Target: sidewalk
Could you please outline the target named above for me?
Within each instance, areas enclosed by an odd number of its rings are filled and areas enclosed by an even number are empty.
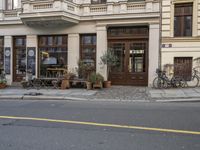
[[[18,88],[14,87],[9,87],[5,89],[1,89],[0,92],[0,99],[9,99],[16,100],[14,99],[27,100],[71,100],[94,101],[130,101],[137,102],[135,101],[144,102],[153,102],[157,101],[157,102],[180,101],[200,101],[200,88],[194,88],[172,89],[154,89],[146,87],[124,86],[112,86],[111,88],[105,89],[92,90],[80,89],[73,88],[64,90],[56,89],[42,89],[38,90],[34,89],[27,90],[19,87]]]

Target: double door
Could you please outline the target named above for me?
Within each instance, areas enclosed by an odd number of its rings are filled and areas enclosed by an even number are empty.
[[[108,49],[114,52],[114,53],[118,58],[118,62],[116,66],[111,68],[111,72],[109,76],[109,78],[112,82],[112,84],[121,85],[128,85],[143,86],[147,86],[148,82],[148,41],[146,40],[138,41],[134,40],[134,41],[129,40],[131,41],[125,40],[127,41],[114,40],[116,41],[109,41],[108,44]]]

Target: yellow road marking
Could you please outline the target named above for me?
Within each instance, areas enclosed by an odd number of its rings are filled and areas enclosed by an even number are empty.
[[[138,126],[126,125],[110,124],[101,123],[89,122],[76,121],[66,120],[49,119],[45,118],[40,118],[24,117],[8,116],[0,116],[0,119],[9,119],[26,120],[42,121],[51,122],[64,123],[73,124],[86,125],[95,126],[110,127],[117,128],[132,129],[143,130],[152,131],[165,132],[174,133],[189,134],[196,135],[200,135],[200,131],[195,131],[179,130],[172,129],[156,128],[146,127]]]

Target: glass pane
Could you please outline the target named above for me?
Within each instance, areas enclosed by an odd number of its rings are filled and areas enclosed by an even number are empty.
[[[113,51],[116,56],[118,57],[118,61],[116,66],[111,69],[113,72],[123,72],[124,70],[125,52],[125,44],[123,43],[114,43],[110,45],[109,50]]]
[[[47,36],[47,45],[39,45],[40,59],[40,77],[48,77],[52,78],[60,76],[63,76],[64,71],[67,69],[67,60],[68,54],[67,47],[68,46],[63,44],[64,43],[63,40],[67,44],[67,36]],[[39,37],[40,38],[39,41],[40,41],[42,40],[40,39],[44,37]]]
[[[55,36],[55,41],[56,45],[62,45],[63,44],[63,40],[62,36],[57,36],[56,38]]]
[[[94,70],[95,69],[96,65],[96,35],[82,35],[81,38],[82,43],[81,48],[81,59],[84,63],[90,65],[88,66],[92,66],[92,68],[95,68],[91,70]]]
[[[192,16],[186,16],[184,19],[184,35],[187,36],[192,36]]]
[[[129,64],[128,68],[129,72],[145,72],[145,45],[142,43],[135,43],[130,45],[129,56]]]
[[[174,17],[174,36],[181,36],[182,35],[181,28],[181,17]]]
[[[53,37],[52,36],[48,36],[47,39],[47,44],[48,46],[52,46],[53,44]]]
[[[25,74],[26,72],[26,48],[17,48],[15,49],[16,51],[16,74],[19,74],[17,75],[21,74]]]
[[[18,38],[20,37],[16,38],[15,42],[15,46],[24,46],[26,43],[26,39],[22,38]]]
[[[83,36],[83,44],[92,44],[92,36]]]

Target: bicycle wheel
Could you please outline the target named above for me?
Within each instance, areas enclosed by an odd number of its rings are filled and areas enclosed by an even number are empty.
[[[153,80],[153,88],[160,89],[161,88],[165,88],[165,83],[161,78],[157,77]]]
[[[191,80],[190,80],[186,82],[188,87],[197,87],[199,85],[199,81],[198,77],[194,76],[192,76]]]
[[[178,88],[182,88],[187,87],[186,80],[185,82],[184,78],[180,77],[173,77],[171,80],[171,85],[172,83],[173,87]]]

